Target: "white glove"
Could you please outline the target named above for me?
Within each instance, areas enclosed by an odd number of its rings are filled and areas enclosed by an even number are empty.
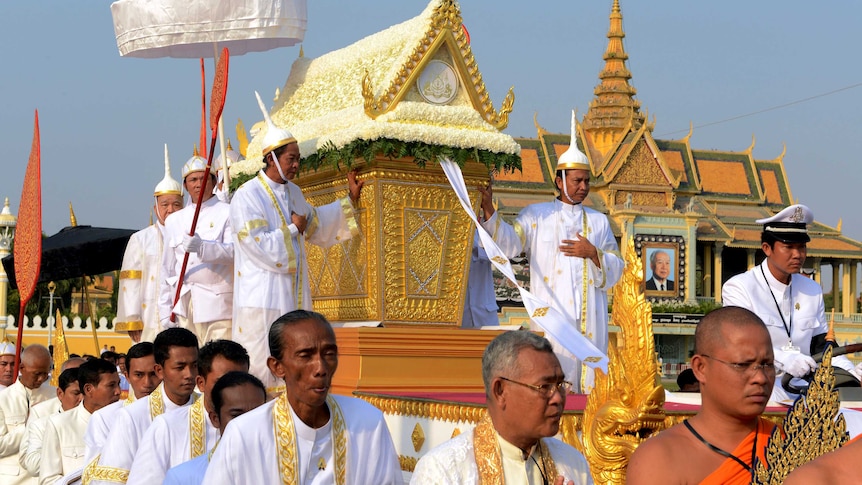
[[[189,236],[188,234],[184,234],[183,237],[182,245],[186,252],[191,253],[197,253],[200,251],[202,244],[202,240],[196,232],[193,236]]]
[[[179,324],[178,320],[173,322],[170,319],[170,317],[166,318],[164,318],[160,320],[163,329],[180,327],[179,326]]]
[[[784,356],[782,363],[781,361],[783,371],[795,377],[800,378],[817,369],[817,363],[809,356],[798,352],[786,352]]]

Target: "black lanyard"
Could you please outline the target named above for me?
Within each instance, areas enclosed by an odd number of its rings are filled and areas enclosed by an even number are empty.
[[[791,304],[789,320],[789,326],[784,317],[780,306],[776,299],[771,287],[769,284],[763,268],[763,263],[760,267],[763,276],[767,291],[772,298],[787,334],[788,338],[791,338],[792,328],[793,309],[792,292],[792,275],[791,278],[791,285],[788,285],[788,289],[791,290],[790,294]],[[791,343],[792,345],[792,338]]]
[[[754,441],[751,456],[751,465],[749,465],[744,462],[738,457],[710,443],[697,432],[690,424],[687,419],[682,422],[692,434],[714,452],[731,459],[735,461],[747,471],[753,473],[753,469],[752,467],[755,461],[757,446],[757,437],[759,430],[759,417],[756,425]]]

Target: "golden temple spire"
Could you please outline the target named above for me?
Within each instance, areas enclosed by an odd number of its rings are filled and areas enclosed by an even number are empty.
[[[77,225],[77,220],[74,212],[73,207],[71,202],[69,202],[70,220],[70,226],[75,228],[78,224]]]
[[[637,91],[629,82],[632,76],[626,65],[628,57],[623,45],[623,40],[625,36],[622,23],[622,16],[619,0],[614,0],[610,17],[610,25],[608,33],[608,45],[604,55],[605,65],[599,75],[600,83],[594,89],[595,96],[591,102],[588,112],[584,119],[584,125],[585,129],[596,128],[626,128],[631,121],[632,128],[638,129],[644,121],[644,116],[639,110],[641,103],[633,98]]]

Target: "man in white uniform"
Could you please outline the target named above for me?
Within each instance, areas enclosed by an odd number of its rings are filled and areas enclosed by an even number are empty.
[[[31,477],[27,471],[19,465],[19,457],[20,447],[32,407],[55,396],[57,390],[47,382],[51,363],[50,354],[44,346],[33,344],[24,349],[21,354],[20,373],[18,380],[0,393],[0,484],[11,485],[36,484],[36,479]]]
[[[78,374],[77,369],[85,360],[78,358],[72,358],[63,364],[61,373],[58,379],[57,397],[40,403],[31,408],[31,412],[26,427],[24,438],[22,439],[19,456],[19,463],[31,476],[38,477],[41,464],[41,452],[45,427],[49,418],[54,415],[73,409],[81,402],[82,396],[78,382]]]
[[[133,462],[142,438],[156,417],[183,407],[192,405],[199,395],[194,393],[198,355],[197,338],[189,330],[181,328],[169,328],[158,334],[154,342],[154,354],[156,362],[156,371],[163,383],[147,397],[140,399],[118,411],[111,433],[102,450],[98,463],[89,463],[84,471],[84,480],[91,480],[90,484],[126,483]]]
[[[228,423],[235,418],[247,412],[264,404],[267,398],[266,390],[261,381],[252,375],[244,372],[232,371],[219,378],[211,392],[213,408],[209,413],[210,420],[219,428],[219,434],[223,436]],[[201,485],[209,463],[210,454],[205,454],[176,466],[167,471],[163,484],[168,485]]]
[[[119,410],[139,399],[149,396],[160,384],[162,380],[156,375],[153,343],[144,341],[134,345],[129,349],[126,355],[126,365],[131,392],[127,398],[116,402],[96,411],[90,419],[85,436],[85,462],[90,465],[98,457],[111,432],[116,417]]]
[[[162,325],[166,327],[178,326],[189,329],[197,336],[200,345],[213,339],[230,339],[234,282],[233,275],[234,262],[233,237],[230,222],[230,206],[213,195],[215,172],[211,172],[209,178],[204,180],[207,160],[195,154],[183,167],[183,180],[192,202],[183,209],[172,215],[166,224],[165,241],[166,247],[162,262],[162,283],[160,291],[159,308]],[[189,256],[179,301],[174,305],[179,277],[186,252]],[[194,236],[189,235],[195,213],[198,197],[202,190],[203,197]],[[170,320],[172,310],[176,316],[176,322]]]
[[[785,373],[799,378],[816,369],[816,364],[810,355],[824,350],[825,336],[828,330],[821,287],[817,282],[800,274],[807,255],[807,244],[810,240],[807,230],[807,225],[815,220],[812,211],[804,205],[791,205],[770,218],[755,221],[764,225],[761,236],[762,244],[761,248],[767,257],[761,264],[742,274],[735,276],[726,282],[722,289],[722,301],[725,306],[736,306],[746,308],[761,317],[770,333],[778,372],[771,400],[778,402],[792,402],[797,396],[784,390],[780,383]],[[844,356],[837,356],[832,358],[832,365],[844,369],[860,379],[852,363]]]
[[[285,313],[297,309],[312,309],[312,304],[305,254],[306,241],[325,248],[349,239],[360,231],[352,208],[358,203],[363,182],[357,182],[355,171],[348,174],[349,196],[317,208],[310,206],[297,185],[291,182],[299,168],[300,155],[296,139],[286,130],[275,127],[258,96],[258,100],[268,126],[263,142],[264,167],[258,175],[238,189],[231,201],[231,223],[236,235],[236,277],[233,338],[247,349],[251,357],[251,370],[270,390],[278,385],[278,380],[268,371],[266,362],[268,325]]]
[[[410,483],[444,485],[487,483],[504,484],[591,484],[592,480],[585,458],[576,449],[552,437],[558,433],[560,420],[565,407],[566,395],[572,388],[572,383],[564,380],[564,375],[549,341],[530,332],[505,332],[493,339],[484,352],[482,365],[488,412],[472,431],[465,432],[431,450],[418,461]]]
[[[491,263],[484,248],[481,246],[479,236],[475,235],[472,251],[468,282],[461,327],[467,329],[499,325],[498,309],[495,292]]]
[[[14,376],[15,350],[15,345],[8,341],[0,342],[0,391],[10,386],[15,381]]]
[[[84,464],[84,436],[90,417],[93,412],[119,400],[120,395],[119,378],[116,366],[102,359],[92,359],[78,368],[79,387],[83,390],[83,401],[77,406],[67,412],[51,416],[46,424],[41,455],[41,466],[39,472],[39,485],[50,485],[60,478],[82,468]]]
[[[203,482],[209,485],[232,484],[363,484],[387,485],[402,483],[400,465],[389,431],[380,411],[360,399],[329,394],[331,382],[338,365],[338,353],[334,332],[326,318],[315,312],[296,310],[281,317],[271,325],[269,340],[271,347],[268,363],[273,373],[284,380],[287,390],[274,400],[234,420],[225,432],[214,453]]]
[[[218,436],[218,427],[209,419],[213,408],[211,394],[214,385],[221,376],[232,371],[248,372],[249,364],[249,356],[245,349],[236,342],[225,340],[214,340],[204,345],[200,350],[198,360],[198,374],[196,380],[197,387],[204,395],[192,405],[180,409],[175,412],[156,417],[142,440],[130,471],[128,484],[148,485],[162,482],[168,469],[204,454],[215,446]]]
[[[504,222],[494,209],[491,186],[480,188],[485,219],[483,226],[507,256],[512,259],[525,251],[530,263],[530,290],[533,295],[548,303],[560,312],[601,351],[607,352],[608,334],[607,292],[620,279],[624,263],[620,256],[617,242],[605,215],[584,206],[583,202],[589,193],[591,168],[585,155],[578,150],[576,143],[574,113],[570,148],[558,160],[555,183],[561,195],[552,202],[531,204],[520,212],[512,226]],[[588,392],[593,386],[593,373],[579,362],[555,340],[551,339],[554,350],[567,377],[583,392]]]
[[[161,329],[158,301],[161,279],[160,275],[166,217],[183,208],[182,189],[179,183],[171,177],[167,145],[165,145],[165,177],[156,186],[154,192],[155,203],[153,209],[156,215],[157,222],[131,236],[126,248],[120,274],[119,288],[117,304],[117,323],[115,328],[116,332],[127,332],[133,342],[152,342],[156,335]]]

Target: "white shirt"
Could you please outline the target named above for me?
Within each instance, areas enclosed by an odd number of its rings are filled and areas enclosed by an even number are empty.
[[[277,484],[281,483],[278,461],[279,457],[274,434],[274,405],[279,401],[273,400],[232,420],[229,424],[213,455],[203,481],[208,485],[242,485]],[[347,472],[346,483],[360,485],[386,485],[403,483],[399,461],[388,429],[380,411],[364,401],[355,398],[333,395],[342,411],[347,434],[346,467]],[[302,428],[294,414],[294,419],[299,445],[297,461],[300,467],[299,474],[301,484],[332,484],[332,474],[318,471],[318,460],[323,456],[328,469],[334,469],[331,445],[325,437]]]
[[[117,331],[142,330],[142,341],[152,341],[161,329],[158,304],[159,290],[161,282],[161,266],[164,243],[164,227],[160,222],[156,223],[132,235],[126,247],[120,274],[117,304]]]
[[[20,447],[19,462],[24,469],[33,476],[38,476],[41,462],[41,453],[44,431],[48,418],[63,411],[61,403],[57,397],[42,402],[31,408],[31,412],[26,427],[25,434]]]
[[[25,428],[32,407],[39,403],[56,397],[56,389],[47,382],[43,383],[39,388],[32,390],[25,387],[19,379],[0,393],[0,483],[7,485],[29,484],[37,482],[20,466],[19,457],[20,446],[25,432]]]
[[[108,437],[110,436],[113,423],[120,409],[135,401],[120,400],[102,408],[93,413],[90,419],[85,435],[85,462],[88,464],[99,455]]]
[[[39,485],[45,485],[52,484],[57,480],[83,466],[85,453],[84,436],[91,414],[82,403],[67,412],[51,416],[46,424],[41,455],[41,467],[39,471]]]
[[[196,232],[203,241],[199,253],[190,253],[180,300],[173,306],[178,280],[185,254],[182,244],[183,236],[189,234],[196,204],[190,205],[166,218],[165,237],[165,248],[162,261],[162,283],[160,287],[159,312],[163,326],[167,326],[172,310],[179,316],[189,317],[198,324],[232,319],[232,297],[234,281],[233,272],[234,268],[233,237],[229,218],[230,206],[212,196],[201,205]],[[191,302],[193,315],[189,316],[187,310]]]
[[[476,465],[472,429],[436,447],[424,455],[416,465],[410,483],[414,485],[432,484],[437,485],[466,485],[479,483],[478,469]],[[557,474],[566,477],[566,484],[570,479],[577,485],[593,484],[585,458],[574,448],[554,438],[544,438],[545,442],[557,468]],[[530,457],[524,458],[520,450],[498,437],[498,444],[500,445],[505,484],[542,484],[541,475]]]
[[[218,439],[218,429],[212,425],[204,405],[204,399],[200,398],[193,405],[184,407],[157,417],[144,435],[132,465],[127,483],[146,485],[161,483],[169,469],[193,458],[191,452],[190,415],[195,415],[203,418],[203,428],[196,430],[196,434],[202,438],[202,456],[206,456],[206,452],[214,447]]]

